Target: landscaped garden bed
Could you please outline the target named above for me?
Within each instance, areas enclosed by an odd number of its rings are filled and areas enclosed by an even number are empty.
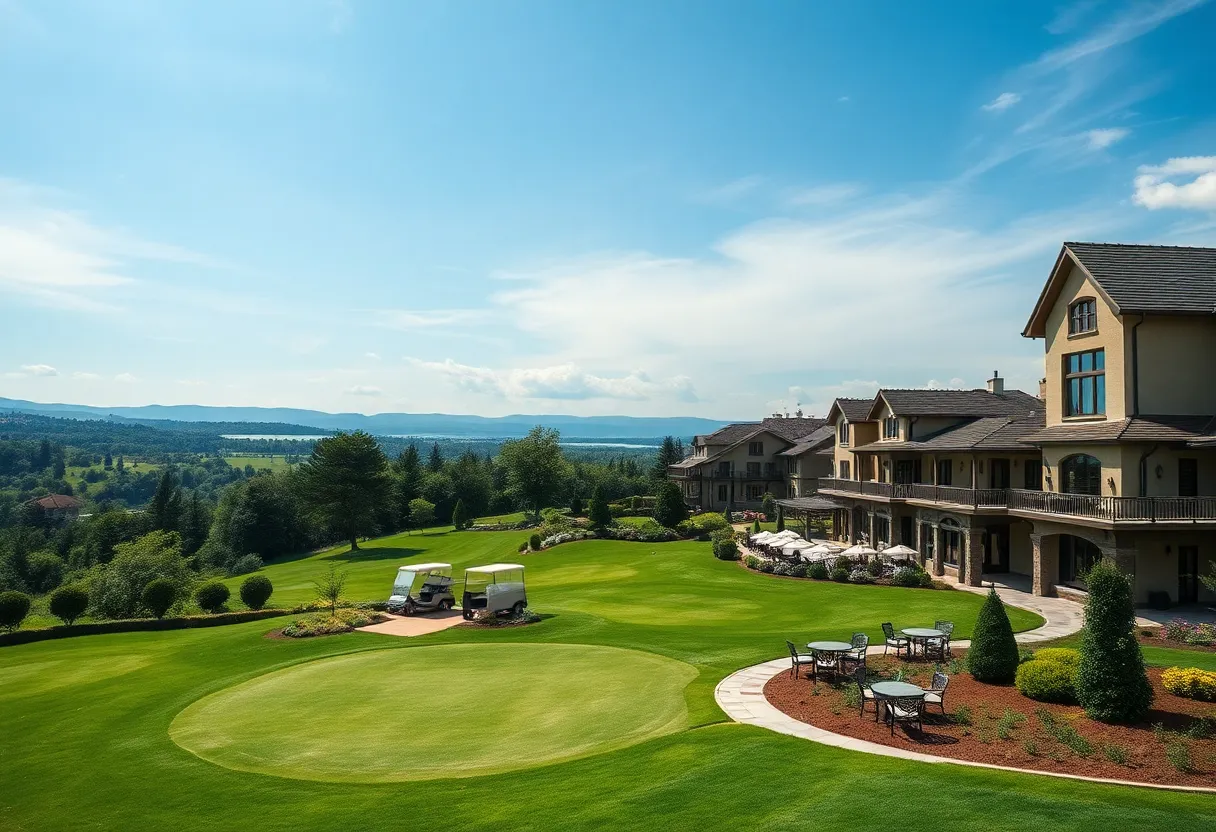
[[[1150,783],[1216,787],[1216,705],[1172,695],[1161,683],[1162,669],[1148,668],[1155,703],[1144,720],[1133,725],[1111,725],[1088,719],[1080,706],[1036,702],[1022,695],[1015,686],[980,683],[963,670],[961,658],[940,668],[950,676],[943,715],[935,706],[926,706],[923,734],[913,726],[897,726],[894,735],[883,721],[876,722],[872,706],[867,704],[864,718],[860,716],[855,682],[812,682],[805,678],[792,679],[786,671],[771,678],[763,693],[771,704],[795,719],[840,734],[926,754],[1019,768]],[[935,667],[931,662],[903,660],[892,657],[870,657],[868,668],[872,680],[899,678],[920,686],[928,686]]]

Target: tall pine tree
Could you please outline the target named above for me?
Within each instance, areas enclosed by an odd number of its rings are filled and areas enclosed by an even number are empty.
[[[147,514],[151,530],[173,531],[177,529],[182,510],[182,497],[176,474],[172,468],[166,468],[161,477],[156,490],[148,507]]]
[[[432,446],[429,456],[427,466],[427,470],[431,473],[440,473],[443,469],[443,458],[438,444],[436,441]]]
[[[358,550],[358,536],[374,532],[376,518],[382,506],[390,497],[391,480],[385,455],[374,437],[362,430],[349,433],[340,433],[316,442],[309,460],[300,466],[299,475],[301,494],[311,513],[349,540],[352,552]]]

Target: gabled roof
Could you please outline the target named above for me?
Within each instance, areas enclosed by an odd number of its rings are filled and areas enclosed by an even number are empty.
[[[827,424],[825,419],[814,417],[770,417],[762,420],[761,425],[764,429],[788,441],[795,442],[809,436]]]
[[[752,434],[759,428],[760,423],[738,423],[727,425],[710,434],[695,437],[695,444],[718,445],[731,445]]]
[[[922,438],[898,442],[884,441],[874,442],[854,449],[859,452],[865,451],[874,452],[911,451],[919,452],[990,451],[1031,451],[1021,438],[1035,433],[1043,428],[1045,421],[1042,411],[1023,416],[1002,416],[977,418],[936,432]]]
[[[1040,400],[1019,390],[1011,390],[1000,393],[991,393],[984,389],[958,390],[911,389],[881,389],[870,406],[869,419],[874,421],[884,401],[897,416],[940,416],[949,417],[1026,416],[1033,412],[1042,412],[1045,406]]]
[[[1204,444],[1211,442],[1216,431],[1216,416],[1195,416],[1154,415],[1134,417],[1117,420],[1082,423],[1067,423],[1048,427],[1024,437],[1023,441],[1031,444],[1104,443],[1129,442],[1164,442],[1171,443]]]
[[[1216,315],[1216,248],[1065,242],[1023,333],[1024,337],[1045,337],[1047,316],[1058,298],[1069,267],[1075,265],[1090,279],[1118,314],[1145,313],[1183,315]]]
[[[818,448],[833,441],[835,436],[835,428],[831,425],[824,425],[815,431],[802,439],[796,444],[780,452],[777,456],[796,457]]]
[[[36,504],[46,510],[73,509],[78,509],[83,505],[83,501],[71,495],[62,495],[55,494],[29,500],[27,504]]]
[[[852,398],[836,398],[827,415],[827,423],[835,424],[837,415],[843,415],[846,421],[852,423],[869,421],[869,412],[874,399]]]

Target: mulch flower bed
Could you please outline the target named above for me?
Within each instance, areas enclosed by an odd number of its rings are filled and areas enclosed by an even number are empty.
[[[1021,695],[1013,685],[1001,686],[977,682],[957,664],[941,668],[950,676],[943,716],[934,705],[926,708],[923,735],[912,725],[897,725],[893,737],[889,726],[876,721],[871,705],[861,718],[855,698],[856,684],[790,678],[788,671],[774,676],[763,689],[767,700],[775,707],[795,719],[836,733],[928,754],[1012,767],[1149,783],[1216,787],[1216,705],[1174,696],[1161,687],[1159,668],[1147,670],[1155,693],[1154,705],[1143,724],[1122,726],[1108,725],[1088,719],[1080,707],[1037,702]],[[902,669],[905,681],[927,687],[933,672],[933,663],[871,656],[868,667],[871,680],[888,679]]]

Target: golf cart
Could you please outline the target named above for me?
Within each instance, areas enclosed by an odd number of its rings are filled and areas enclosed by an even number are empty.
[[[523,565],[509,563],[496,563],[488,565],[466,569],[462,605],[464,618],[471,621],[478,612],[495,613],[511,612],[517,615],[523,612],[527,604]]]
[[[404,566],[399,568],[387,606],[388,611],[411,615],[415,613],[437,610],[445,611],[454,607],[454,596],[452,590],[452,565],[447,563],[424,563]]]

